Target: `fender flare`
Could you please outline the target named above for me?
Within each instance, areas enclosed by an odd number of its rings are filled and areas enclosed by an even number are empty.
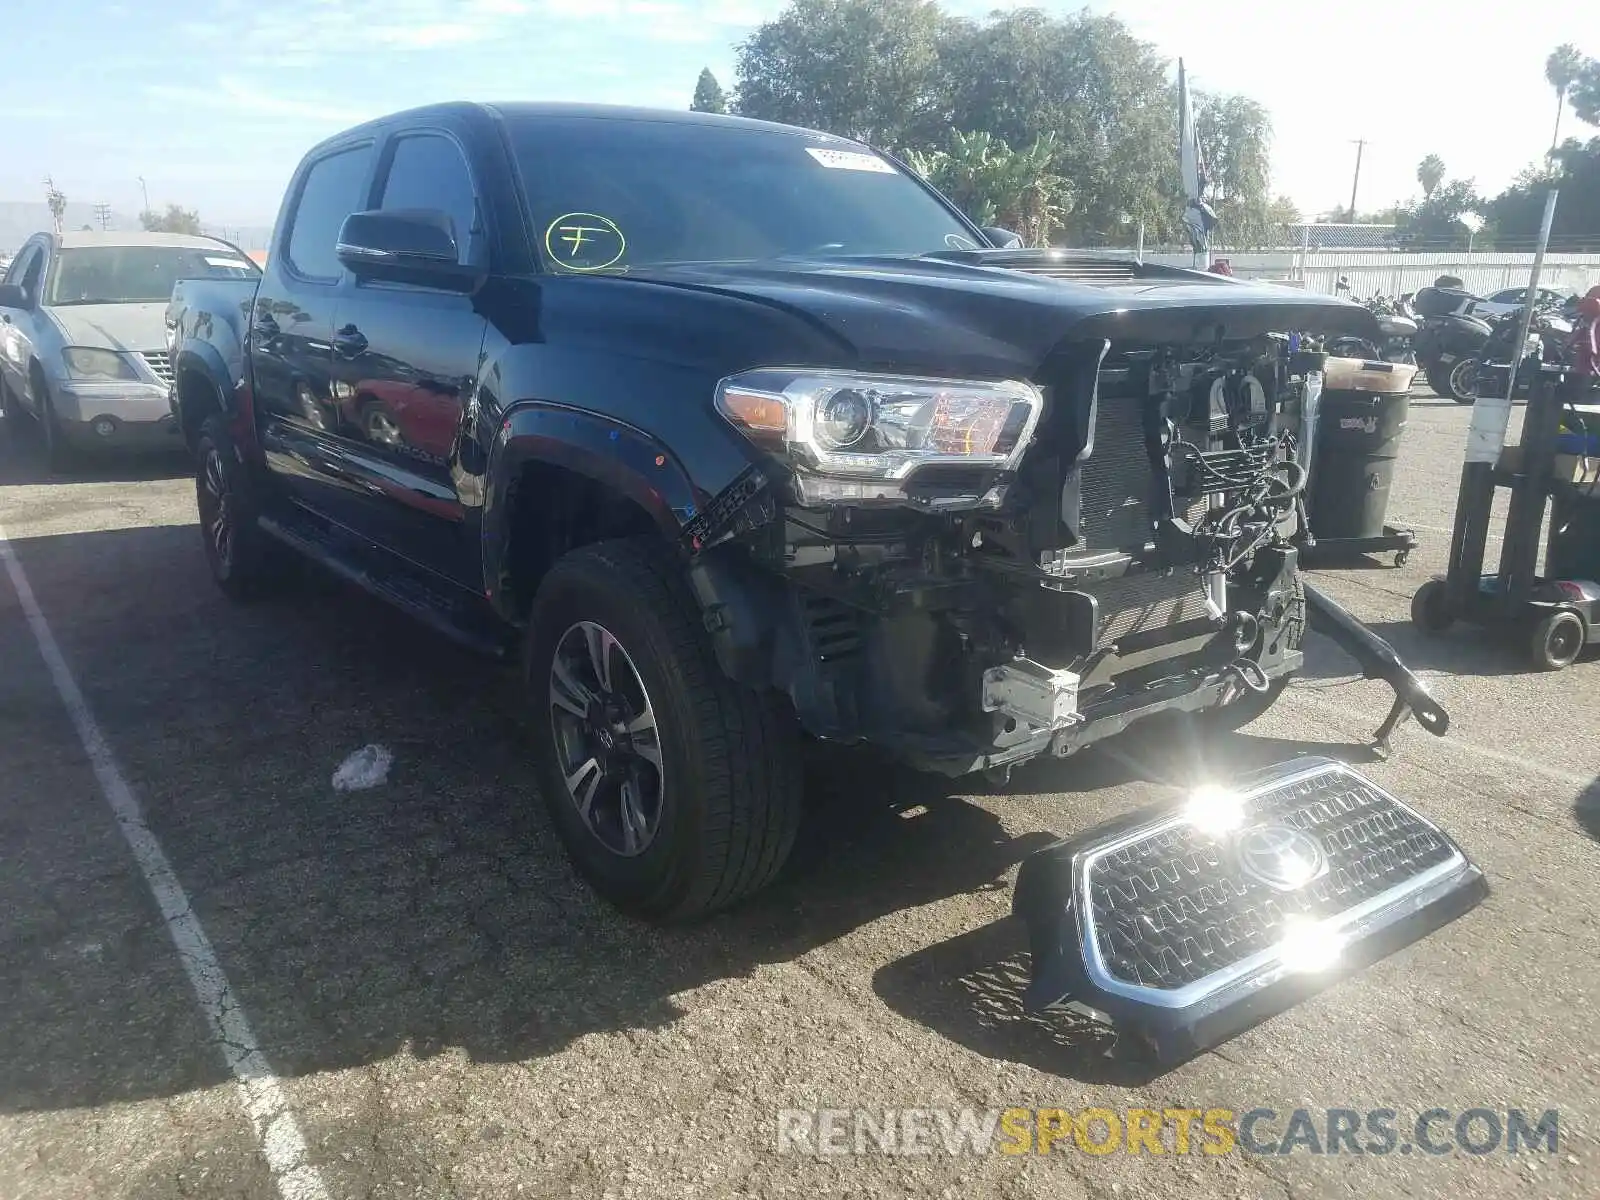
[[[501,569],[512,539],[511,487],[524,466],[531,464],[553,465],[574,472],[627,497],[647,513],[665,538],[674,543],[682,541],[685,526],[702,510],[703,495],[692,483],[684,467],[663,443],[644,431],[620,421],[591,412],[552,404],[525,402],[507,409],[491,442],[481,537],[488,600],[504,615],[511,616],[512,601],[505,593],[506,573]]]
[[[172,395],[175,413],[182,419],[182,382],[186,374],[197,373],[205,377],[215,393],[224,414],[232,415],[234,408],[234,380],[219,351],[207,342],[199,341],[181,345],[172,365],[173,373]]]

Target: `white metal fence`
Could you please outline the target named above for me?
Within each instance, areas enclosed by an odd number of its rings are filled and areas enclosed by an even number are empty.
[[[1397,295],[1415,291],[1446,274],[1461,278],[1466,288],[1481,295],[1527,284],[1534,255],[1530,253],[1415,253],[1362,250],[1307,252],[1285,250],[1273,252],[1223,252],[1236,276],[1290,283],[1321,293],[1333,293],[1340,275],[1349,278],[1353,295],[1361,299],[1376,294]],[[1600,282],[1600,254],[1552,253],[1546,256],[1540,285],[1564,293],[1582,293]],[[1189,252],[1147,253],[1147,261],[1187,267],[1193,263]]]

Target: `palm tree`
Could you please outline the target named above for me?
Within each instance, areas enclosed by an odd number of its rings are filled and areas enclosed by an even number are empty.
[[[1557,94],[1558,104],[1551,149],[1555,149],[1559,142],[1559,131],[1562,114],[1568,94],[1582,72],[1585,62],[1584,57],[1573,44],[1568,43],[1557,47],[1547,58],[1544,77]]]
[[[1417,177],[1424,190],[1425,198],[1430,198],[1445,175],[1446,168],[1442,159],[1437,154],[1430,154],[1419,163],[1417,170]]]

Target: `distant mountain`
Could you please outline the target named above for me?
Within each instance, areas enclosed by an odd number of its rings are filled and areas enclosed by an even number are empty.
[[[33,234],[52,227],[48,206],[42,200],[33,202],[0,201],[0,254],[12,253]],[[204,221],[202,227],[206,233],[235,241],[245,250],[265,249],[270,240],[270,226],[242,226]],[[67,230],[77,230],[86,225],[98,230],[99,226],[92,204],[69,201],[63,224]],[[113,211],[111,228],[121,230],[139,229],[137,214]]]

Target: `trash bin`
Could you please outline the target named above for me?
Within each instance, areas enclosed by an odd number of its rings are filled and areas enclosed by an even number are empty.
[[[1323,391],[1308,502],[1310,529],[1316,540],[1369,539],[1383,537],[1393,471],[1408,417],[1409,391],[1378,392],[1340,388]]]

